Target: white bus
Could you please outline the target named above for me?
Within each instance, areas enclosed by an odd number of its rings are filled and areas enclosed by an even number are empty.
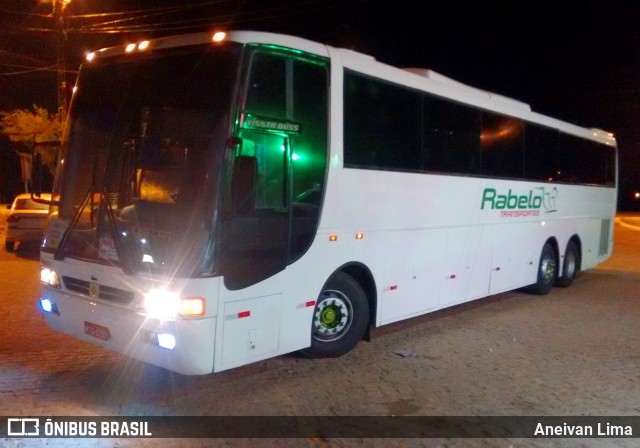
[[[569,286],[578,271],[592,267],[610,256],[616,199],[616,142],[611,134],[570,124],[532,112],[526,104],[461,84],[428,70],[393,68],[365,55],[283,35],[241,31],[171,37],[101,50],[86,57],[74,93],[54,190],[54,201],[41,251],[41,306],[48,325],[53,329],[188,376],[216,372],[295,351],[319,357],[344,355],[376,327],[523,286],[543,295],[554,285]]]

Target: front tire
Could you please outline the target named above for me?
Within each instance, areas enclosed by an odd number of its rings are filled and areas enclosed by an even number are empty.
[[[547,242],[543,247],[540,257],[538,269],[537,279],[536,283],[532,284],[527,288],[528,292],[539,295],[545,295],[550,292],[557,278],[557,260],[555,251],[550,243]]]
[[[557,278],[555,285],[562,287],[567,287],[572,284],[579,270],[579,253],[578,248],[575,242],[572,240],[568,242],[563,262],[562,271],[562,276]]]
[[[313,315],[311,333],[311,346],[301,351],[303,355],[316,358],[321,357],[337,357],[345,354],[355,347],[362,338],[369,323],[369,306],[367,298],[361,286],[350,276],[340,272],[335,274],[328,280],[318,298]]]

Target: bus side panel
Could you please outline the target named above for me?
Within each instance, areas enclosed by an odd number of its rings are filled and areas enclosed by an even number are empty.
[[[494,224],[492,230],[494,235],[493,244],[489,295],[518,288],[529,283],[528,279],[534,278],[532,274],[537,272],[540,245],[536,236],[540,227],[539,223],[523,222],[516,222],[505,224]]]
[[[282,271],[269,278],[254,285],[238,290],[229,290],[221,282],[215,356],[215,372],[221,371],[302,349],[308,347],[311,342],[312,317],[316,302],[324,284],[334,271],[344,264],[353,260],[354,233],[331,230],[319,230],[312,245],[306,254]],[[338,235],[335,241],[330,240],[329,235]]]
[[[380,303],[382,324],[402,319],[412,315],[421,314],[438,307],[443,264],[446,252],[446,228],[441,228],[423,230],[410,230],[390,232],[388,240],[384,277],[382,286],[383,292]]]
[[[278,350],[282,297],[281,293],[274,295],[226,303],[224,309],[222,351],[221,355],[223,366],[270,355]]]
[[[447,253],[443,275],[440,304],[442,308],[454,305],[468,300],[472,300],[487,295],[489,288],[489,276],[491,265],[491,251],[492,235],[490,226],[480,225],[449,228],[447,234]]]

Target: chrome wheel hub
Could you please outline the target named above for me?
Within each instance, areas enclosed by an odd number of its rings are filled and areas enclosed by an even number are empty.
[[[320,297],[314,313],[313,322],[313,334],[314,338],[324,341],[330,341],[338,339],[346,333],[351,325],[353,316],[353,310],[352,305],[348,297],[339,291],[324,291]]]

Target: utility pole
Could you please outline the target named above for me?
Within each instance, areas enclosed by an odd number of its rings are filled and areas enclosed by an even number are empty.
[[[56,38],[56,55],[57,77],[57,102],[59,118],[63,125],[65,121],[67,112],[67,92],[66,77],[65,54],[65,42],[66,38],[65,33],[64,14],[67,6],[72,0],[42,0],[47,3],[53,3],[53,15]]]

